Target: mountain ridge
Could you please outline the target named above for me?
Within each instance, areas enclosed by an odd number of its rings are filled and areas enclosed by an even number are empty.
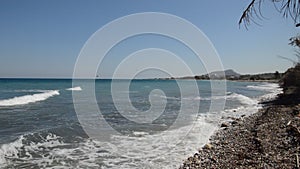
[[[265,81],[263,80],[270,81],[278,81],[278,79],[284,74],[277,71],[273,73],[268,73],[250,74],[241,74],[232,69],[227,69],[223,71],[214,71],[206,74],[200,75],[190,76],[178,77],[162,78],[165,79],[187,79],[206,80],[220,80],[224,79],[229,80],[251,81]]]

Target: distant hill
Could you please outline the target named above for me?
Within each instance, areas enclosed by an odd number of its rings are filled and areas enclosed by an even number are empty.
[[[227,80],[227,78],[239,78],[240,76],[240,74],[231,69],[227,69],[229,70],[221,71],[217,71],[209,73],[210,74],[206,74],[207,76],[210,75],[208,76],[212,79],[224,79],[224,74]]]
[[[212,72],[208,74],[196,76],[193,78],[198,79],[238,79],[241,75],[233,70],[231,69],[227,69],[229,70],[222,71],[218,71]]]
[[[242,75],[236,72],[232,69],[228,69],[224,71],[216,71],[206,74],[202,75],[190,76],[183,77],[179,77],[163,78],[166,79],[193,79],[200,80],[219,79],[236,80],[247,81],[262,81],[266,80],[270,81],[271,80],[277,81],[282,75],[283,74],[278,72],[270,73],[255,74],[249,75],[251,74]]]

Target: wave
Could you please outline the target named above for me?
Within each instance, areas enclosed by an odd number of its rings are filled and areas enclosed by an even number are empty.
[[[134,131],[133,134],[134,136],[141,137],[147,135],[149,135],[149,133],[147,132],[138,131]]]
[[[57,135],[52,133],[48,133],[47,135],[35,133],[20,136],[17,140],[6,144],[3,144],[0,148],[0,168],[22,168],[23,166],[27,166],[27,168],[33,167],[44,168],[52,168],[48,166],[55,166],[58,168],[77,168],[80,166],[79,168],[97,168],[99,167],[94,160],[98,159],[100,160],[104,157],[111,155],[108,150],[113,149],[108,145],[94,140],[88,139],[83,139],[76,143],[69,142],[65,141],[63,137]]]
[[[192,124],[174,129],[170,129],[156,134],[150,134],[142,132],[134,132],[136,137],[130,137],[117,135],[113,137],[113,144],[116,145],[117,152],[116,153],[127,160],[126,163],[120,162],[119,159],[112,159],[114,160],[107,159],[106,163],[113,164],[111,167],[128,168],[161,168],[162,165],[165,168],[175,168],[179,166],[184,158],[193,154],[198,146],[207,142],[215,129],[217,127],[217,123],[210,122],[208,117],[204,116],[193,120]],[[141,155],[143,158],[142,162],[140,159]]]
[[[268,92],[269,93],[265,94],[259,98],[259,101],[268,101],[273,99],[277,97],[278,94],[282,93],[282,88],[280,88],[279,84],[273,83],[267,83],[269,84],[258,85],[256,86],[252,85],[248,85],[247,88],[251,88],[252,89],[264,91]]]
[[[180,100],[181,98],[180,97],[176,97],[176,96],[171,97],[164,95],[157,94],[153,94],[154,97],[157,97],[165,99],[176,100]],[[184,99],[184,98],[183,97],[183,99]]]
[[[191,100],[201,100],[208,101],[212,100],[229,99],[236,99],[240,102],[245,105],[254,105],[258,104],[259,101],[262,101],[274,99],[278,94],[282,93],[282,89],[280,88],[278,84],[274,83],[267,83],[269,84],[257,85],[248,85],[247,88],[249,88],[257,90],[265,91],[267,94],[263,95],[258,98],[251,98],[244,95],[232,92],[227,92],[226,95],[215,96],[209,97],[199,97],[201,96],[194,97],[190,97],[184,98],[182,99]]]
[[[37,93],[37,94],[21,96],[8,99],[2,100],[0,100],[0,106],[8,106],[23,105],[36,102],[45,100],[52,96],[59,95],[59,91],[57,90],[52,90],[41,93]]]
[[[22,89],[24,90],[13,90],[10,92],[28,92],[26,93],[30,92],[37,93],[42,93],[47,92],[52,90],[48,90],[34,89],[30,90],[26,89]]]
[[[244,95],[235,93],[228,92],[226,96],[219,96],[207,97],[203,97],[203,98],[198,96],[196,97],[183,98],[183,99],[190,100],[199,100],[208,101],[212,100],[229,99],[235,99],[242,103],[242,104],[249,105],[254,105],[258,103],[259,102],[255,99],[250,98]]]
[[[211,114],[198,118],[190,125],[172,129],[159,133],[153,135],[147,132],[139,131],[134,131],[133,136],[121,135],[113,135],[110,142],[103,142],[77,136],[75,140],[71,140],[67,137],[46,131],[41,133],[33,133],[20,136],[19,138],[12,142],[1,145],[0,150],[0,168],[20,168],[24,166],[28,168],[32,167],[41,168],[100,168],[161,168],[162,165],[166,168],[175,168],[179,166],[184,158],[193,154],[198,146],[206,143],[217,125],[216,118],[211,118]],[[213,124],[210,120],[214,120]]]
[[[76,91],[82,91],[82,88],[79,86],[71,88],[69,88],[65,90]]]
[[[273,91],[274,89],[278,89],[279,87],[279,85],[275,83],[267,83],[269,84],[255,85],[248,85],[247,88],[258,90],[267,91]]]
[[[21,147],[22,145],[22,140],[24,139],[22,135],[20,138],[15,141],[11,143],[5,144],[2,145],[0,149],[0,166],[5,167],[2,165],[8,164],[7,158],[18,158],[18,147]]]
[[[235,98],[239,100],[243,105],[239,106],[239,107],[227,109],[223,111],[222,112],[222,116],[225,117],[234,117],[238,118],[244,115],[248,116],[255,113],[261,108],[262,108],[262,104],[259,103],[262,101],[267,101],[272,100],[276,98],[278,94],[282,93],[282,88],[280,88],[278,84],[272,83],[268,84],[266,84],[254,86],[250,85],[246,88],[251,88],[257,90],[265,91],[266,94],[263,95],[257,98],[250,98],[240,94],[234,93],[232,93],[226,97],[231,98]]]
[[[235,93],[233,93],[231,94],[226,96],[226,99],[236,99],[243,104],[248,105],[254,105],[258,104],[258,101],[255,99],[250,98],[244,95]]]

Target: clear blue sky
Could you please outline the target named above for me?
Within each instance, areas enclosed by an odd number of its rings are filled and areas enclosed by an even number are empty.
[[[0,77],[71,77],[76,59],[83,45],[92,34],[104,25],[117,18],[130,14],[141,12],[161,12],[173,14],[188,20],[202,30],[212,42],[217,50],[223,63],[225,69],[231,68],[241,73],[252,73],[284,71],[293,64],[277,57],[279,55],[291,58],[295,58],[293,48],[288,45],[288,40],[291,36],[296,35],[298,31],[291,20],[282,18],[275,10],[271,3],[266,3],[266,8],[263,9],[263,14],[267,19],[258,22],[262,24],[262,26],[251,24],[248,31],[243,27],[239,28],[238,21],[243,11],[250,0],[228,0],[224,1],[216,0],[192,0],[188,1],[176,0],[151,0],[147,1],[143,0],[100,0],[96,1],[90,0],[28,0],[24,1],[16,0],[0,0]],[[203,73],[200,68],[198,73]],[[106,65],[107,69],[111,66]]]

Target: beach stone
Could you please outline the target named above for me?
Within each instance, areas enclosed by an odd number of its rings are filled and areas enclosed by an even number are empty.
[[[221,124],[221,127],[229,127],[231,125],[227,122],[225,122]]]
[[[232,121],[231,124],[234,125],[238,124],[238,122],[236,121]]]
[[[195,153],[194,156],[194,158],[198,159],[199,158],[199,154],[197,153]]]
[[[213,149],[213,145],[208,143],[204,145],[203,149]]]

